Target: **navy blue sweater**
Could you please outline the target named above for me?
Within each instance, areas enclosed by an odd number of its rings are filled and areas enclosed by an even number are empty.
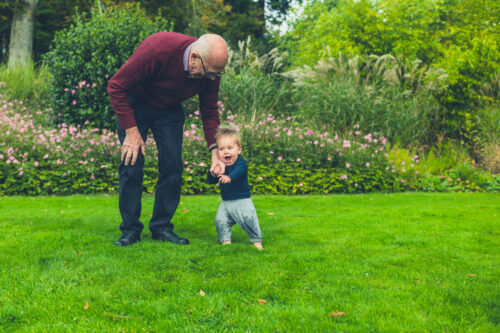
[[[226,184],[220,184],[221,196],[223,200],[232,200],[246,198],[250,198],[250,192],[248,180],[248,168],[245,160],[240,156],[239,156],[234,164],[230,166],[226,166],[225,171],[225,175],[231,178],[231,182]],[[215,184],[219,181],[219,177],[213,177],[208,171],[207,179],[210,184]]]

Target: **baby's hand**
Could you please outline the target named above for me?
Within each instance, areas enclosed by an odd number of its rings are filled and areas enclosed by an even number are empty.
[[[231,178],[226,175],[219,175],[219,178],[220,182],[224,184],[229,183],[231,182]]]

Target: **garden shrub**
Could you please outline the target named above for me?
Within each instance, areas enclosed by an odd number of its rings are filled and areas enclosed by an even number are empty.
[[[422,65],[420,61],[402,62],[391,55],[364,57],[355,56],[350,58],[341,55],[318,61],[314,67],[306,66],[294,69],[285,74],[293,81],[294,89],[292,102],[298,107],[297,112],[307,119],[328,124],[332,128],[342,133],[348,132],[355,124],[359,124],[367,131],[376,131],[384,133],[391,142],[401,142],[404,146],[434,142],[443,122],[440,107],[435,95],[446,87],[442,82],[446,77],[445,73],[439,70],[430,69]]]
[[[223,121],[240,128],[243,138],[243,155],[249,163],[249,181],[254,194],[310,194],[388,192],[421,190],[428,191],[500,191],[500,177],[480,172],[468,165],[461,164],[447,169],[438,174],[417,171],[427,169],[420,165],[422,158],[408,155],[408,151],[395,152],[393,147],[388,153],[384,138],[373,133],[362,134],[358,127],[354,128],[352,134],[344,137],[320,131],[306,123],[291,127],[286,116],[274,117],[271,113],[253,123],[236,118],[227,112],[222,115]],[[15,103],[3,101],[3,105],[0,109],[0,195],[28,195],[106,193],[117,193],[118,179],[117,170],[120,158],[119,143],[115,132],[61,123],[55,128],[43,126],[35,121],[35,117],[26,112],[26,106],[20,100]],[[197,114],[188,114],[184,137],[184,151],[183,194],[217,193],[217,186],[208,184],[206,180],[210,159],[202,131],[195,123]],[[146,192],[153,193],[157,177],[157,153],[151,136],[146,142],[146,160],[143,187]]]
[[[106,90],[108,81],[126,61],[141,41],[152,33],[168,30],[171,25],[161,17],[151,21],[137,5],[126,4],[121,7],[110,7],[101,13],[97,8],[93,9],[89,18],[81,17],[70,27],[57,33],[49,52],[44,56],[44,60],[48,65],[52,74],[50,92],[54,109],[54,123],[81,124],[87,123],[98,128],[116,129],[116,119]]]
[[[283,64],[283,60],[282,56],[276,48],[262,55],[260,55],[252,48],[250,37],[245,41],[239,41],[237,50],[230,49],[228,61],[224,75],[221,80],[220,95],[220,100],[224,103],[227,110],[231,110],[234,114],[245,115],[255,119],[257,112],[261,110],[266,110],[270,112],[278,111],[286,113],[290,113],[290,86],[286,80],[281,76],[280,70]]]

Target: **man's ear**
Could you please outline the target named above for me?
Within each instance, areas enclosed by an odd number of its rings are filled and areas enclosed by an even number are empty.
[[[192,50],[190,54],[190,59],[192,58],[194,60],[198,58],[199,58],[199,53],[197,51],[193,50]]]

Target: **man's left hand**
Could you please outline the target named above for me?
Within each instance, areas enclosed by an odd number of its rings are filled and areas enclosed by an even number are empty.
[[[211,151],[212,159],[212,163],[210,169],[210,173],[211,171],[212,175],[219,175],[224,174],[225,170],[225,166],[224,162],[219,159],[218,156],[217,148]]]

